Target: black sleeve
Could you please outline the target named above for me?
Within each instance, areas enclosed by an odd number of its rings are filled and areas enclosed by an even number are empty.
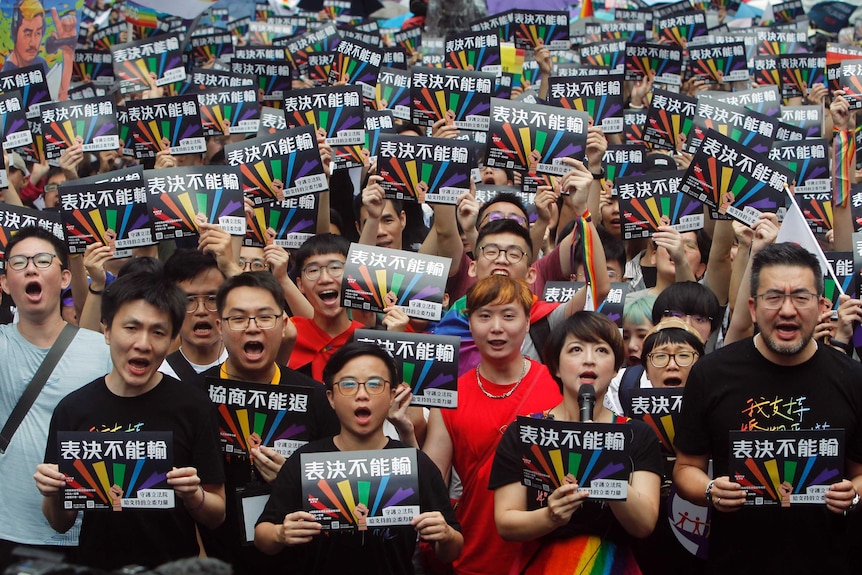
[[[312,393],[312,406],[315,423],[317,427],[316,433],[312,439],[315,440],[336,435],[340,433],[341,429],[340,423],[333,408],[332,408],[326,395],[325,388],[319,384],[315,384],[315,387]]]
[[[508,427],[497,447],[491,470],[488,489],[494,490],[512,483],[520,483],[523,476],[523,466],[520,455],[518,435],[520,427],[516,422]]]
[[[302,498],[301,463],[300,459],[302,453],[311,451],[326,450],[315,446],[309,447],[310,444],[306,444],[292,454],[285,462],[272,485],[272,491],[263,511],[255,524],[266,522],[273,523],[277,525],[282,523],[287,514],[303,509]]]
[[[225,484],[225,475],[223,461],[224,457],[221,450],[218,417],[215,405],[204,396],[201,406],[200,421],[193,445],[193,463],[202,484]]]
[[[632,471],[649,471],[655,473],[661,478],[664,473],[664,468],[665,460],[661,452],[661,446],[657,436],[649,425],[639,420],[631,420],[627,423],[632,426],[632,440],[629,450],[632,461]]]
[[[676,432],[674,443],[675,448],[688,455],[708,455],[710,450],[710,440],[705,422],[708,420],[706,410],[705,388],[706,382],[704,376],[706,362],[700,360],[694,364],[689,375],[683,393],[682,407],[679,415],[674,421]]]
[[[411,0],[409,6],[410,10],[414,15],[419,16],[426,16],[428,8],[428,0]]]
[[[440,511],[449,525],[460,533],[461,528],[451,504],[448,491],[438,467],[433,462],[424,452],[417,450],[417,455],[420,498],[420,508],[421,512],[434,511]]]
[[[45,449],[44,462],[46,463],[59,464],[59,457],[57,441],[57,433],[63,423],[62,415],[64,412],[63,406],[64,402],[62,400],[55,409],[50,422]]]

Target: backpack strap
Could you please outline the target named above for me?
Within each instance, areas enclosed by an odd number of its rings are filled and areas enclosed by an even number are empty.
[[[640,365],[627,367],[622,378],[618,392],[618,396],[620,401],[620,405],[624,413],[630,413],[631,409],[633,391],[640,388],[640,381],[641,377],[644,372],[644,367]]]
[[[541,352],[545,342],[550,334],[551,330],[549,316],[547,314],[530,325],[529,334],[535,348],[541,358]]]
[[[167,355],[165,359],[177,375],[177,379],[190,383],[195,383],[200,379],[198,374],[191,365],[182,353],[178,350],[168,355]]]

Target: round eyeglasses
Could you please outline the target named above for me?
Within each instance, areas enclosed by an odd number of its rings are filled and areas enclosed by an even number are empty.
[[[693,364],[696,358],[699,354],[693,351],[678,352],[680,353],[670,354],[661,352],[648,354],[648,357],[652,365],[658,369],[667,367],[672,359],[676,362],[677,366],[682,367],[687,367]]]
[[[344,379],[336,382],[332,385],[337,385],[341,394],[347,396],[352,396],[356,395],[360,386],[364,386],[369,395],[378,395],[384,392],[386,385],[391,382],[382,378],[377,378],[373,377],[364,382],[360,382],[354,379]]]

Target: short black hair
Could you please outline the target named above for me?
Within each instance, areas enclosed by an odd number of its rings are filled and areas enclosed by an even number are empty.
[[[557,382],[562,393],[563,389],[562,380],[556,374],[559,370],[561,352],[567,338],[571,335],[585,342],[596,343],[603,341],[611,347],[614,357],[615,372],[619,370],[625,360],[625,351],[623,339],[619,329],[606,315],[597,312],[587,311],[580,311],[567,318],[553,329],[545,343],[542,355],[549,372]]]
[[[226,279],[219,288],[216,295],[216,303],[219,316],[223,315],[227,296],[229,293],[235,289],[244,287],[257,288],[268,291],[273,297],[280,311],[284,312],[286,305],[284,292],[279,282],[271,272],[267,271],[248,271]]]
[[[171,338],[177,337],[185,318],[186,312],[186,297],[180,288],[166,279],[163,274],[152,274],[147,272],[139,271],[129,273],[119,277],[105,288],[101,304],[101,320],[105,325],[110,327],[118,310],[126,303],[137,301],[143,301],[168,314],[171,322]]]
[[[500,192],[492,198],[485,202],[479,209],[476,220],[477,230],[485,213],[492,204],[499,203],[509,203],[515,206],[523,213],[526,220],[529,221],[529,215],[526,207],[520,197],[515,194],[508,192]]]
[[[133,257],[123,264],[117,272],[117,277],[131,273],[142,272],[152,274],[164,274],[164,263],[157,258],[148,256]]]
[[[51,244],[58,258],[63,269],[67,267],[69,255],[68,248],[65,242],[44,228],[34,225],[23,226],[10,240],[5,246],[4,261],[8,261],[9,256],[15,246],[19,243],[26,239],[33,238],[39,239],[47,242]]]
[[[478,235],[474,249],[478,258],[479,247],[487,236],[508,233],[515,235],[523,239],[528,247],[526,256],[529,262],[532,262],[533,250],[533,243],[528,229],[522,226],[513,220],[507,219],[502,219],[489,222],[481,230]]]
[[[344,225],[343,219],[341,215],[338,211],[333,208],[330,208],[330,224],[335,226],[339,231],[340,235],[344,235],[345,230]]]
[[[652,309],[652,321],[654,325],[658,324],[664,315],[665,310],[676,311],[689,315],[702,315],[711,318],[711,331],[714,331],[720,327],[722,320],[721,307],[715,294],[708,288],[697,282],[691,281],[673,283],[658,295]]]
[[[190,248],[182,248],[175,251],[165,263],[164,272],[168,280],[178,284],[185,281],[191,280],[200,274],[212,269],[218,269],[218,263],[215,257],[212,253]]]
[[[348,254],[350,246],[350,241],[346,238],[342,236],[329,233],[324,234],[318,234],[309,238],[302,245],[293,255],[294,263],[294,274],[299,275],[307,260],[314,255],[337,254],[341,254],[346,258]]]
[[[649,334],[644,341],[641,353],[641,364],[647,368],[648,356],[656,347],[666,344],[689,344],[702,358],[705,353],[705,347],[699,336],[694,333],[681,328],[674,327],[657,330]]]
[[[389,378],[391,389],[396,388],[401,382],[398,365],[390,354],[383,348],[371,343],[354,341],[346,344],[340,348],[331,356],[323,370],[323,380],[328,390],[332,390],[335,376],[346,364],[357,357],[368,356],[379,358],[386,365],[389,372]]]
[[[824,284],[823,272],[818,258],[806,249],[796,244],[785,242],[770,245],[758,252],[752,259],[750,281],[750,291],[752,298],[756,295],[759,287],[760,275],[763,268],[773,266],[789,266],[807,268],[811,270],[815,279],[815,288],[818,296],[823,296]]]

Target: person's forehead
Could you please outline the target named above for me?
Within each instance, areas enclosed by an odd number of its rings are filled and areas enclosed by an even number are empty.
[[[325,265],[333,261],[346,262],[346,256],[341,253],[328,253],[326,254],[315,254],[307,258],[305,262],[305,266],[312,265]]]
[[[340,376],[373,374],[385,377],[389,375],[387,366],[380,358],[369,355],[363,355],[350,359],[336,375],[336,379]]]
[[[218,268],[207,268],[197,274],[193,277],[178,283],[179,287],[187,293],[193,292],[197,289],[204,287],[217,289],[224,280],[224,278]]]
[[[244,246],[240,248],[240,257],[247,258],[264,258],[264,249],[259,247],[248,246]]]
[[[503,233],[499,234],[490,234],[484,237],[482,241],[482,246],[488,245],[493,243],[505,249],[506,246],[513,245],[520,247],[525,251],[527,251],[526,242],[517,235],[509,233]]]
[[[517,206],[509,202],[502,201],[500,202],[495,202],[488,204],[486,209],[485,214],[492,212],[501,212],[507,214],[518,214],[526,217],[526,214]]]
[[[523,308],[517,301],[513,301],[509,302],[494,302],[484,306],[480,306],[477,311],[482,311],[494,313],[498,313],[509,312],[515,310],[519,310],[523,313]]]
[[[257,287],[242,286],[233,289],[228,292],[225,299],[225,309],[242,309],[246,310],[265,309],[277,309],[278,305],[270,291],[263,288]]]
[[[171,324],[171,319],[168,312],[144,300],[139,299],[124,302],[119,307],[115,315],[115,321],[119,321],[123,322],[132,321],[146,325],[163,325],[170,328]]]
[[[31,237],[23,240],[13,246],[12,250],[7,252],[7,258],[11,256],[20,254],[31,255],[38,253],[49,253],[57,255],[53,245],[46,240],[39,238]]]
[[[788,286],[791,290],[802,289],[808,289],[813,292],[816,287],[816,282],[813,271],[809,268],[801,266],[783,265],[773,265],[762,267],[759,278],[759,287],[766,289],[783,289]]]
[[[393,203],[391,199],[387,199],[385,203],[384,210],[384,215],[398,216]]]

